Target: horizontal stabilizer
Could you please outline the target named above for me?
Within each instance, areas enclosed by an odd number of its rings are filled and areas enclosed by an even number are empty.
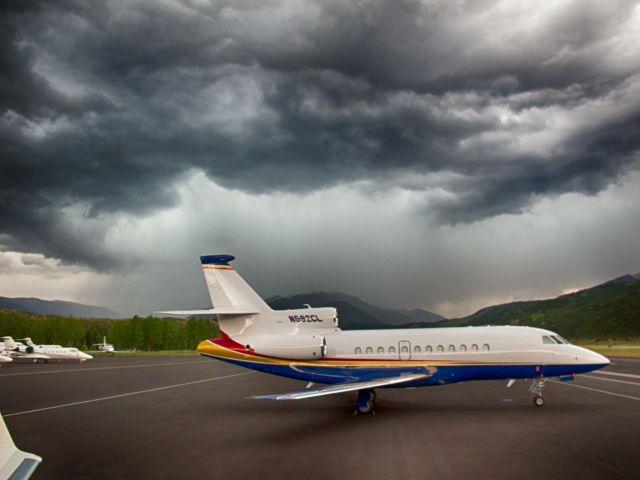
[[[193,316],[200,315],[248,315],[261,313],[256,308],[240,306],[229,306],[227,307],[220,307],[211,309],[199,310],[189,310],[167,311],[157,311],[156,314],[171,315]]]
[[[0,478],[13,480],[24,479],[28,479],[42,460],[39,456],[17,449],[7,429],[3,419],[0,416]]]
[[[307,390],[295,392],[249,397],[253,399],[268,400],[296,400],[340,393],[388,386],[406,383],[428,378],[431,374],[406,374],[403,375],[361,382],[345,383],[335,385],[331,385],[312,390]]]

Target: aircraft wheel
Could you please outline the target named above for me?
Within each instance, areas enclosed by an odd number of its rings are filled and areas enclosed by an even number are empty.
[[[355,405],[354,414],[374,414],[373,410],[375,394],[374,390],[362,390],[358,392],[358,396],[357,401]]]
[[[539,407],[543,406],[544,404],[544,400],[542,396],[536,396],[533,398],[533,402],[534,406]]]
[[[366,404],[357,406],[357,412],[361,414],[367,414],[372,413],[373,407],[373,402],[367,402]]]
[[[356,405],[354,410],[353,415],[364,414],[368,414],[375,415],[375,411],[373,408],[373,402],[367,402],[366,404]]]

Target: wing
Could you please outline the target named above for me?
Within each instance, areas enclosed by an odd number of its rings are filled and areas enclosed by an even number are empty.
[[[52,358],[50,355],[39,353],[34,353],[14,352],[10,352],[11,356],[14,358],[19,359],[42,360],[48,360]]]
[[[295,400],[335,394],[352,391],[375,388],[412,382],[426,378],[431,374],[407,374],[398,376],[379,379],[369,381],[339,384],[322,387],[317,389],[286,393],[260,396],[252,396],[251,399],[268,400]]]
[[[17,449],[3,420],[0,416],[0,478],[15,479],[28,479],[42,460],[41,457]]]

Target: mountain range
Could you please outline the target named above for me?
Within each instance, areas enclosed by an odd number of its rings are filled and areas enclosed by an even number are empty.
[[[470,316],[462,318],[445,320],[434,323],[416,323],[409,327],[440,327],[490,325],[524,325],[549,329],[569,338],[593,339],[624,338],[640,337],[640,274],[622,276],[596,286],[554,298],[544,300],[515,302],[483,308]]]
[[[266,300],[273,309],[298,309],[306,304],[316,307],[337,307],[340,327],[345,330],[401,328],[434,328],[456,326],[495,325],[527,325],[550,329],[570,338],[615,338],[640,336],[640,273],[633,275],[627,274],[587,289],[545,300],[520,301],[486,307],[464,318],[446,319],[438,314],[421,309],[398,309],[375,306],[353,296],[341,293],[316,292],[285,297],[277,295]],[[35,298],[14,298],[0,297],[0,309],[10,309],[45,315],[54,315],[90,318],[124,318],[121,314],[107,308],[62,301],[48,301]]]
[[[52,301],[35,298],[16,298],[0,297],[0,309],[15,310],[42,315],[52,315],[85,318],[125,318],[122,314],[104,307],[81,304],[73,302],[57,300]]]
[[[378,328],[400,328],[413,323],[430,323],[445,320],[441,315],[422,309],[395,309],[379,307],[365,302],[354,296],[338,293],[315,292],[317,293],[300,294],[287,297],[275,296],[265,300],[271,308],[280,310],[301,308],[306,304],[316,307],[337,307],[340,328],[347,330],[352,330]]]

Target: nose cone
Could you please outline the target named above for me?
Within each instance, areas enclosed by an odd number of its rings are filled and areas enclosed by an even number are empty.
[[[595,352],[592,352],[595,358],[594,359],[598,365],[602,365],[602,367],[606,367],[607,366],[611,363],[609,359],[603,355],[600,354]]]
[[[83,352],[83,353],[80,354],[82,359],[88,360],[89,359],[93,359],[93,356],[92,356],[88,354]]]
[[[593,368],[592,370],[603,368],[610,364],[610,360],[606,357],[598,353],[588,349],[580,347],[575,347],[579,349],[579,353],[578,355],[580,362]]]

